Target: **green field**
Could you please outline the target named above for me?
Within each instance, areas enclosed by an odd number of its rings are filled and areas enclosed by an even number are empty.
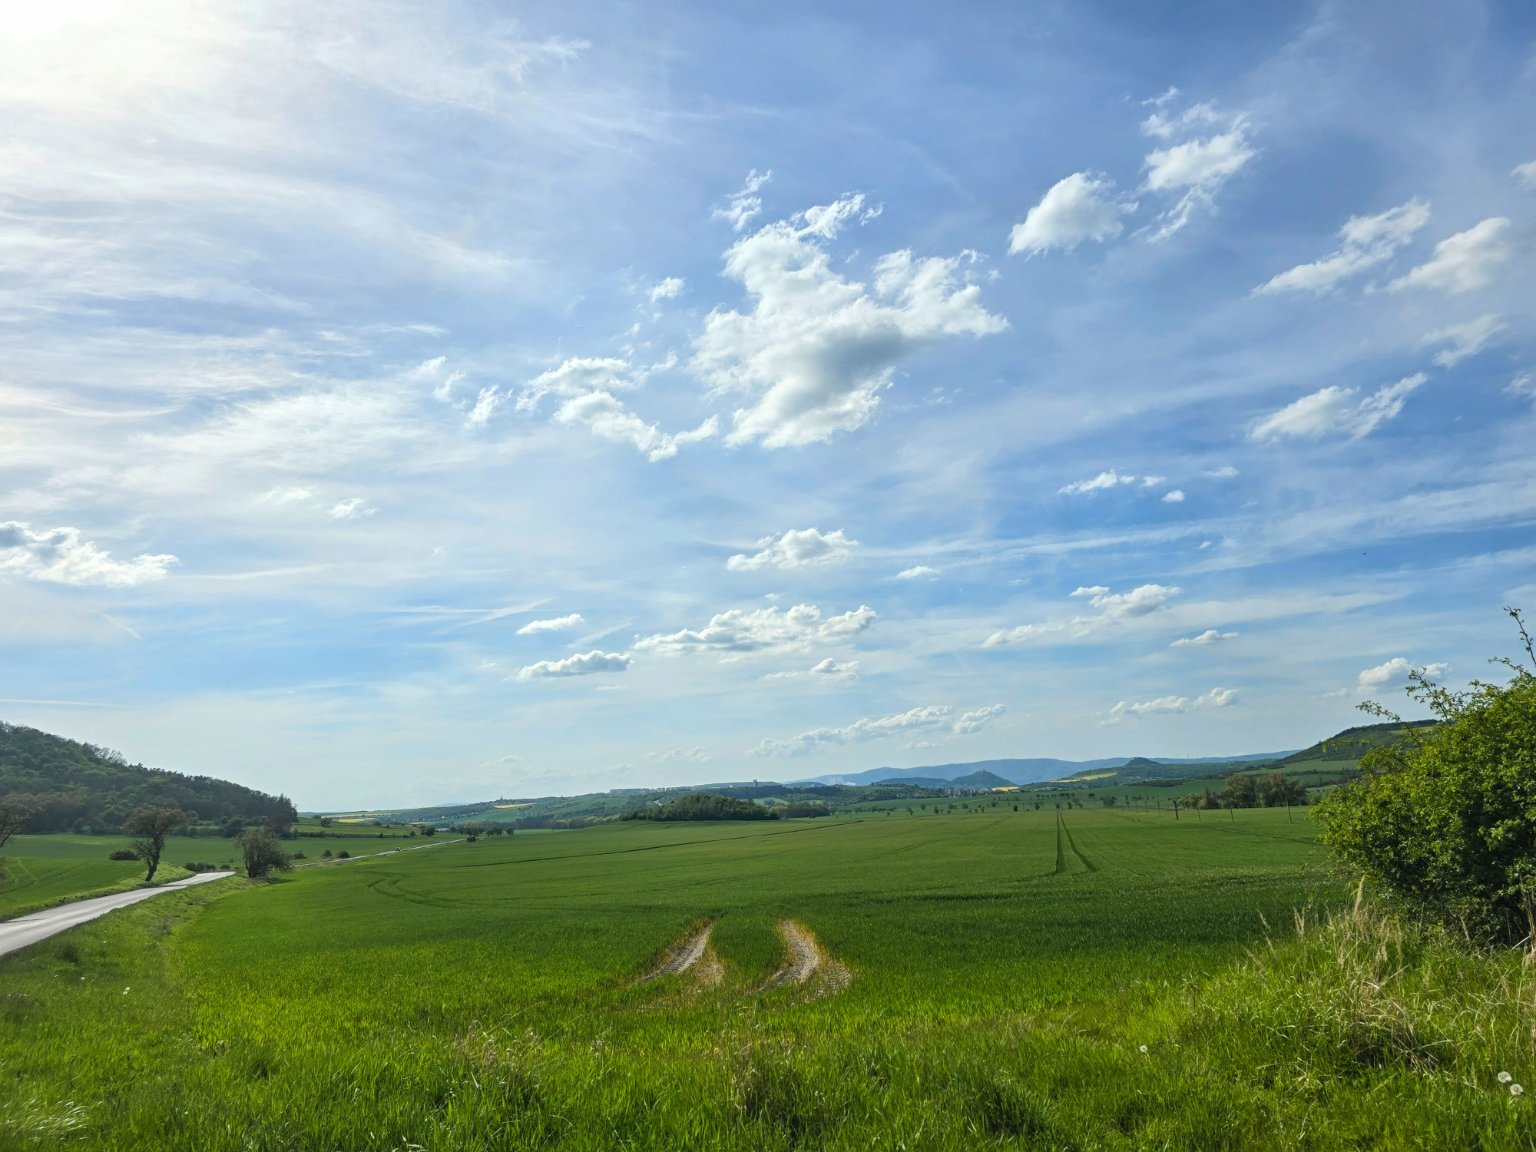
[[[154,900],[0,961],[0,1148],[391,1150],[507,1148],[1490,1148],[1532,1147],[1529,1110],[1492,1079],[1500,1069],[1533,1083],[1530,989],[1519,961],[1469,960],[1455,987],[1484,1006],[1431,1005],[1406,982],[1462,962],[1413,941],[1357,944],[1314,918],[1348,901],[1315,844],[1311,822],[1269,809],[1186,817],[1121,809],[1010,809],[955,814],[675,825],[627,823],[556,835],[462,842],[294,872],[271,884],[232,880]],[[781,918],[805,926],[852,979],[765,988],[782,961]],[[640,982],[689,931],[710,920],[722,982],[703,988],[697,971]],[[1333,980],[1347,948],[1360,951],[1363,976]],[[1376,1010],[1398,997],[1421,1006],[1406,1023]],[[1312,908],[1310,935],[1294,940],[1295,909]],[[1364,986],[1376,987],[1377,1008],[1355,1004]]]

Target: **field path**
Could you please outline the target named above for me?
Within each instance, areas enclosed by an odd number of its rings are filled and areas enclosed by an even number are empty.
[[[679,975],[700,964],[699,983],[703,986],[715,986],[723,977],[723,965],[708,949],[709,939],[715,921],[710,920],[699,929],[672,946],[663,962],[655,969],[642,978],[642,983],[669,975]]]
[[[77,925],[100,917],[115,909],[132,905],[164,892],[173,891],[232,876],[232,871],[198,873],[188,878],[158,886],[76,901],[0,923],[0,955],[4,955],[62,932]]]
[[[788,962],[771,976],[766,987],[771,988],[812,985],[815,996],[825,996],[840,991],[851,982],[852,974],[845,964],[827,957],[813,934],[804,925],[787,918],[780,921],[778,927],[788,952]]]

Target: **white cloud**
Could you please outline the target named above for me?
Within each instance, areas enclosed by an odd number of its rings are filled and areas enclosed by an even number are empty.
[[[734,609],[714,616],[705,627],[649,636],[636,641],[635,649],[659,651],[672,654],[710,652],[739,656],[750,653],[802,650],[813,646],[845,642],[870,627],[877,618],[877,613],[866,605],[836,616],[824,618],[819,607],[799,603],[786,611],[775,607],[753,610]]]
[[[575,655],[558,660],[543,660],[521,668],[515,677],[522,682],[543,678],[560,678],[602,673],[626,671],[633,660],[628,654],[608,653],[594,650],[587,653]]]
[[[1122,475],[1111,469],[1100,473],[1091,479],[1069,483],[1058,490],[1059,494],[1072,495],[1081,494],[1110,489],[1120,486],[1134,484],[1138,477],[1132,475]]]
[[[1023,625],[993,633],[983,643],[986,648],[1005,647],[1051,637],[1060,637],[1070,640],[1085,639],[1106,628],[1120,622],[1150,615],[1159,611],[1182,591],[1179,587],[1145,583],[1125,593],[1114,593],[1106,586],[1098,585],[1076,588],[1070,596],[1088,599],[1092,607],[1099,610],[1095,616],[1076,616],[1069,621]]]
[[[1415,666],[1403,657],[1394,657],[1376,666],[1361,671],[1357,678],[1357,689],[1363,691],[1379,690],[1384,687],[1398,683],[1405,683],[1416,668],[1424,674],[1431,677],[1443,674],[1447,667],[1445,663],[1432,663],[1421,666]]]
[[[1152,193],[1178,194],[1178,201],[1159,216],[1151,239],[1162,240],[1185,227],[1197,207],[1214,211],[1215,197],[1220,188],[1258,153],[1248,142],[1246,118],[1240,114],[1221,114],[1212,103],[1197,104],[1176,117],[1164,111],[1173,97],[1165,93],[1164,101],[1142,125],[1144,134],[1163,141],[1182,140],[1148,152],[1144,162],[1146,171],[1145,188]],[[1222,129],[1204,136],[1205,129]]]
[[[608,392],[597,391],[575,396],[564,401],[555,413],[554,418],[560,424],[586,426],[594,435],[612,442],[631,445],[654,462],[674,457],[680,446],[712,438],[718,432],[718,419],[712,416],[691,431],[672,434],[662,432],[657,425],[647,423]]]
[[[1169,695],[1142,702],[1119,701],[1109,712],[1109,722],[1117,722],[1123,718],[1162,714],[1175,714],[1195,710],[1203,710],[1227,707],[1237,702],[1237,691],[1232,689],[1214,688],[1192,700],[1183,696]]]
[[[828,656],[809,669],[766,674],[762,679],[769,680],[809,679],[823,683],[850,683],[858,680],[858,661],[839,662]]]
[[[1536,374],[1525,372],[1515,376],[1505,390],[1512,395],[1529,399],[1536,401]]]
[[[289,487],[287,488],[274,488],[263,494],[259,499],[260,503],[282,506],[290,504],[308,502],[314,494],[310,489],[301,487]]]
[[[940,574],[940,570],[924,565],[918,565],[903,570],[896,574],[896,579],[905,580],[928,579],[937,578]]]
[[[517,635],[530,635],[553,632],[563,631],[582,626],[585,622],[584,617],[578,613],[573,613],[560,617],[532,620],[517,630]]]
[[[1420,342],[1421,346],[1445,343],[1452,345],[1435,354],[1432,361],[1441,367],[1450,368],[1483,350],[1506,327],[1500,315],[1490,313],[1461,324],[1448,326],[1426,335]]]
[[[1426,224],[1430,215],[1428,203],[1415,199],[1378,215],[1350,218],[1339,231],[1342,243],[1336,251],[1319,261],[1297,266],[1275,276],[1255,290],[1256,294],[1296,291],[1326,292],[1343,280],[1386,262]]]
[[[926,706],[913,708],[904,713],[874,718],[863,718],[841,728],[817,728],[806,731],[789,740],[765,739],[750,752],[755,755],[790,757],[804,755],[824,745],[858,743],[923,730],[946,727],[956,734],[968,734],[977,731],[992,719],[1006,711],[1002,706],[996,705],[963,713],[958,719],[954,719],[954,710],[948,706]]]
[[[329,514],[333,519],[343,520],[360,518],[374,515],[378,509],[361,497],[351,497],[338,502],[330,509]]]
[[[1066,177],[1049,189],[1039,203],[1030,209],[1024,222],[1015,225],[1010,233],[1009,254],[1026,252],[1032,255],[1055,248],[1070,250],[1083,240],[1106,241],[1119,235],[1123,229],[1122,215],[1135,210],[1135,203],[1116,203],[1113,194],[1113,182],[1104,177],[1079,172]]]
[[[654,285],[649,292],[649,299],[653,304],[665,300],[674,299],[681,295],[685,286],[685,281],[678,277],[668,277]]]
[[[1329,386],[1296,401],[1254,424],[1250,430],[1250,439],[1266,441],[1282,437],[1319,438],[1331,434],[1343,434],[1355,439],[1365,436],[1382,423],[1397,416],[1409,395],[1428,380],[1426,374],[1418,373],[1383,388],[1356,402],[1357,389]]]
[[[643,375],[637,373],[625,359],[574,357],[528,381],[515,404],[520,411],[533,411],[545,396],[551,395],[567,398],[576,398],[596,392],[610,393],[635,389],[643,382]]]
[[[1174,648],[1196,646],[1207,646],[1238,637],[1238,633],[1234,631],[1223,632],[1216,629],[1207,629],[1206,631],[1194,636],[1177,639],[1169,646]]]
[[[1168,492],[1161,498],[1163,502],[1170,503],[1179,503],[1185,501],[1185,493],[1181,490],[1175,489]]]
[[[1484,287],[1491,281],[1495,268],[1509,257],[1510,251],[1505,235],[1512,223],[1506,217],[1496,217],[1483,220],[1471,228],[1439,242],[1430,260],[1390,283],[1389,290],[1396,291],[1412,288],[1425,288],[1458,294]]]
[[[712,213],[712,218],[727,221],[735,232],[740,232],[762,212],[762,200],[757,194],[772,178],[772,170],[760,173],[753,168],[749,173],[741,190],[732,194],[730,204],[725,209],[715,209]]]
[[[979,731],[994,719],[1006,713],[1007,709],[1002,705],[992,705],[962,713],[950,728],[956,734],[969,734]]]
[[[466,415],[466,423],[472,427],[485,427],[498,407],[505,401],[506,397],[493,385],[480,390],[474,404]]]
[[[1511,172],[1511,176],[1527,191],[1536,191],[1536,160],[1517,165]]]
[[[1218,479],[1229,479],[1237,477],[1241,473],[1238,469],[1229,465],[1225,465],[1217,468],[1205,471],[1203,475],[1209,478]]]
[[[82,539],[79,530],[72,527],[33,530],[28,523],[9,521],[0,524],[0,575],[31,580],[79,586],[131,587],[165,578],[171,565],[179,563],[177,557],[167,554],[141,555],[129,561],[117,561],[92,542]]]
[[[780,538],[766,537],[757,542],[758,552],[752,555],[740,554],[731,556],[727,561],[727,568],[734,571],[752,571],[766,568],[789,569],[812,565],[844,562],[859,542],[847,538],[842,529],[824,534],[814,527],[802,530],[788,530]]]
[[[749,403],[735,412],[730,445],[757,441],[775,449],[827,440],[836,433],[857,428],[871,418],[898,364],[945,336],[995,334],[1008,326],[1006,321],[980,307],[978,286],[968,280],[966,267],[978,258],[970,252],[954,258],[914,258],[909,250],[889,254],[876,261],[873,290],[834,271],[825,244],[847,224],[871,216],[861,195],[852,195],[767,226],[735,243],[725,254],[725,274],[743,285],[752,302],[751,312],[712,311],[695,343],[694,370],[717,393],[745,394]]]

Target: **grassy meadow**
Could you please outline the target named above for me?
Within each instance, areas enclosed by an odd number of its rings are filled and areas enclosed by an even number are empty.
[[[1027,1149],[1536,1148],[1530,1107],[1495,1080],[1501,1070],[1536,1089],[1531,1037],[1536,991],[1518,957],[1468,957],[1430,937],[1351,909],[1350,893],[1328,869],[1305,813],[1253,809],[1194,817],[1126,809],[1008,807],[765,823],[617,824],[575,832],[492,839],[306,868],[267,884],[234,879],[147,902],[0,961],[0,1148],[260,1150],[649,1149]],[[768,987],[785,954],[777,924],[787,916],[811,931],[852,982]],[[644,981],[673,945],[706,922],[723,979],[706,987],[695,970]]]

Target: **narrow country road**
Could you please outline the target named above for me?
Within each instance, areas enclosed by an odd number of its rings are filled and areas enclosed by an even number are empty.
[[[72,902],[0,923],[0,957],[64,931],[69,928],[99,917],[113,910],[134,904],[164,892],[176,890],[235,875],[229,871],[200,873],[188,878],[152,888],[141,889]]]

